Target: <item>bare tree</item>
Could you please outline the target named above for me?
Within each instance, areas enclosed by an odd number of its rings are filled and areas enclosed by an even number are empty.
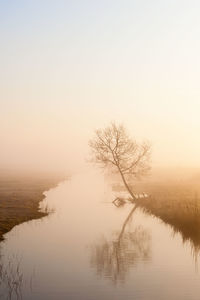
[[[134,194],[129,185],[129,179],[140,178],[147,174],[150,169],[149,161],[151,149],[149,142],[138,143],[127,134],[126,130],[123,125],[116,125],[115,123],[111,123],[111,125],[103,129],[99,129],[95,131],[95,136],[89,141],[89,145],[91,148],[93,153],[93,157],[95,161],[105,167],[112,166],[114,170],[119,173],[126,188],[129,193],[134,200],[135,198]]]

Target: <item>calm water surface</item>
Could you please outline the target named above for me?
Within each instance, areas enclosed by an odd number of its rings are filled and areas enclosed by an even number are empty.
[[[6,241],[1,244],[1,263],[6,266],[9,260],[12,265],[19,263],[24,280],[22,291],[23,299],[46,300],[56,299],[83,300],[116,300],[127,299],[162,300],[167,299],[200,300],[200,271],[198,271],[199,259],[193,253],[189,243],[183,244],[180,234],[174,235],[171,227],[162,223],[159,219],[146,215],[128,203],[122,208],[115,207],[112,202],[116,195],[112,190],[110,185],[103,175],[96,172],[88,172],[79,175],[75,175],[68,181],[62,183],[57,187],[47,192],[42,207],[47,206],[55,212],[40,220],[34,220],[15,227],[12,231],[5,235]],[[17,299],[17,296],[13,294],[13,299]]]

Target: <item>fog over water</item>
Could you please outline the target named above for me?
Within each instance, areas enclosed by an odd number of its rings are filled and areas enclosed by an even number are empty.
[[[156,300],[180,300],[184,299],[199,300],[200,288],[199,282],[200,278],[199,267],[200,263],[199,248],[196,254],[192,251],[192,242],[184,241],[180,232],[174,233],[173,228],[158,218],[145,214],[138,208],[134,210],[133,204],[127,203],[122,207],[118,208],[111,202],[116,196],[116,192],[112,190],[112,185],[100,172],[92,170],[76,175],[55,188],[45,193],[46,199],[41,203],[42,207],[48,206],[54,212],[47,217],[21,224],[5,235],[6,239],[1,245],[1,258],[0,262],[4,267],[9,265],[9,260],[14,271],[16,264],[20,261],[19,269],[22,273],[24,281],[21,287],[22,299],[35,300],[54,299],[87,300],[135,299]],[[14,291],[11,299],[19,299]]]

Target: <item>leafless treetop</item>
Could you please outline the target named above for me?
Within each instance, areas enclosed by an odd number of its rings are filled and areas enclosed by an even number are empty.
[[[103,166],[113,165],[124,174],[134,175],[135,177],[139,177],[146,174],[150,169],[149,165],[150,151],[151,147],[148,142],[144,142],[141,144],[130,138],[125,129],[123,125],[118,126],[114,123],[110,123],[112,124],[104,129],[100,129],[96,130],[94,139],[90,140],[89,144],[92,149],[94,156],[96,162],[105,165]]]
[[[127,182],[126,177],[132,177],[139,178],[147,174],[150,168],[149,163],[151,148],[150,144],[148,142],[138,143],[133,139],[129,137],[123,125],[116,125],[115,123],[111,123],[111,125],[103,129],[96,130],[95,135],[93,139],[88,142],[92,150],[95,162],[100,163],[103,167],[109,166],[113,166],[116,171],[119,172],[126,187],[130,193],[133,198],[133,195],[128,186]]]

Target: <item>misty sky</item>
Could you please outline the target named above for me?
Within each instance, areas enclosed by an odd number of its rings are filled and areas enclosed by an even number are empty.
[[[90,1],[80,0],[66,1],[36,0],[0,1],[0,31],[1,39],[0,74],[0,118],[1,122],[0,137],[1,145],[0,166],[19,168],[76,169],[83,164],[88,152],[87,143],[95,128],[103,127],[111,121],[123,122],[131,134],[139,139],[149,139],[153,145],[153,165],[200,166],[200,144],[199,140],[200,120],[200,41],[200,5],[199,1],[160,0],[144,1],[124,0]]]

